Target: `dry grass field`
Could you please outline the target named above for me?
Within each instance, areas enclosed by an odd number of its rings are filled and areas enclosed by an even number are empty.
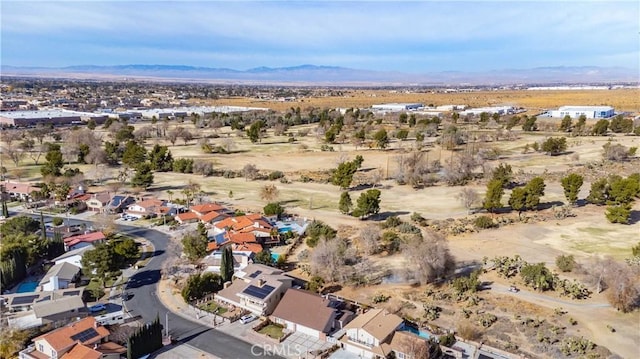
[[[222,145],[226,138],[232,138],[236,146],[230,154],[204,154],[194,140],[185,145],[180,139],[174,146],[165,138],[153,138],[147,141],[148,149],[156,143],[168,146],[175,158],[190,158],[211,161],[217,169],[240,171],[247,164],[253,164],[265,175],[273,171],[283,171],[287,181],[247,180],[243,178],[206,177],[168,172],[155,174],[155,181],[149,192],[166,198],[168,189],[174,192],[173,198],[181,198],[180,190],[190,181],[198,182],[209,199],[223,202],[242,210],[260,211],[266,203],[258,194],[265,184],[276,184],[280,194],[278,198],[289,212],[308,218],[319,219],[333,226],[347,228],[353,233],[371,221],[363,221],[338,213],[340,189],[326,182],[327,173],[345,158],[351,159],[360,154],[364,159],[360,177],[364,183],[373,171],[379,171],[385,177],[377,187],[382,190],[381,209],[382,214],[396,214],[407,221],[414,211],[431,220],[460,220],[471,216],[456,198],[462,187],[439,185],[418,189],[398,184],[392,179],[397,170],[396,157],[414,150],[415,140],[400,141],[393,138],[387,150],[355,148],[351,143],[333,144],[334,152],[321,151],[324,138],[313,136],[315,125],[303,125],[288,130],[295,134],[301,129],[311,130],[307,137],[296,136],[296,142],[289,144],[287,136],[275,136],[270,129],[262,142],[255,144],[226,127],[215,132],[217,137],[209,140],[211,145]],[[477,261],[485,257],[520,254],[528,262],[543,262],[553,267],[557,255],[572,254],[585,263],[593,256],[611,256],[620,261],[630,256],[630,248],[640,241],[640,223],[636,218],[631,225],[609,224],[604,215],[604,207],[586,205],[572,209],[576,217],[559,220],[554,219],[550,209],[524,214],[533,222],[507,225],[494,229],[448,237],[451,253],[460,261]],[[222,99],[208,104],[267,107],[283,111],[293,107],[365,107],[375,103],[394,102],[419,102],[436,105],[463,104],[473,106],[514,105],[536,110],[568,105],[611,105],[620,110],[640,112],[640,92],[636,89],[603,91],[501,91],[462,93],[392,93],[380,90],[345,90],[345,97],[306,98],[298,102],[269,102],[250,99]],[[552,156],[533,152],[523,153],[524,145],[562,134],[551,132],[526,133],[516,128],[515,137],[508,141],[477,142],[477,146],[496,150],[501,157],[486,164],[494,168],[500,163],[509,163],[520,178],[542,175],[547,185],[542,203],[566,203],[559,179],[571,171],[586,176],[579,198],[586,198],[591,181],[611,174],[627,175],[639,171],[638,160],[611,165],[602,163],[602,146],[609,141],[629,147],[640,147],[640,136],[572,137],[568,139],[568,155]],[[610,308],[591,308],[578,305],[606,303],[602,295],[594,295],[591,299],[566,306],[566,311],[580,322],[573,330],[625,358],[637,357],[640,337],[640,312],[621,314]],[[512,315],[525,303],[544,316],[551,309],[560,306],[551,295],[548,301],[523,297],[521,302],[507,294],[489,292],[486,299]],[[341,294],[366,303],[377,291],[397,292],[397,286],[375,286],[360,288],[344,288]],[[455,154],[436,145],[421,149],[430,160],[446,161]],[[374,256],[373,260],[391,269],[409,265],[397,256]],[[39,170],[27,156],[19,167],[26,169],[22,179],[40,180]],[[486,179],[478,178],[467,185],[483,196],[486,188]],[[215,133],[209,129],[194,129],[192,124],[187,121],[179,125],[190,129],[200,137]],[[96,167],[90,165],[78,165],[88,178],[92,178]],[[101,167],[109,181],[115,179],[118,169]],[[439,319],[437,324],[453,326],[457,317]],[[618,331],[611,333],[605,326],[613,322]],[[301,182],[302,175],[314,178],[313,182]],[[350,196],[355,200],[362,190],[353,190]],[[640,204],[635,203],[633,210],[640,213]],[[508,201],[508,190],[503,199],[503,205]],[[6,164],[11,175],[14,167]],[[137,128],[148,125],[138,122]]]
[[[269,101],[247,98],[227,98],[204,103],[214,105],[228,105],[262,107],[270,108],[277,111],[281,111],[297,107],[304,109],[308,107],[331,108],[368,107],[374,104],[402,102],[432,104],[436,106],[454,104],[475,107],[509,105],[523,107],[535,112],[544,109],[556,108],[565,105],[609,105],[620,111],[640,112],[640,89],[592,90],[550,90],[532,91],[524,90],[459,92],[455,93],[429,92],[413,92],[407,93],[385,90],[351,90],[345,89],[343,97],[315,97],[300,99],[291,102]]]

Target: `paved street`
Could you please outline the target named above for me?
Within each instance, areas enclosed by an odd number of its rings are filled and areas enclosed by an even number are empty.
[[[252,348],[252,344],[210,327],[196,320],[172,313],[157,297],[162,262],[167,258],[164,250],[167,246],[169,239],[168,235],[152,229],[123,225],[118,225],[118,232],[145,238],[155,246],[154,255],[145,267],[135,272],[131,277],[125,290],[133,294],[132,298],[125,304],[133,316],[140,316],[142,322],[152,321],[159,316],[164,326],[168,318],[169,334],[179,343],[185,343],[221,358],[230,359],[243,359],[257,357],[282,358],[268,353],[257,347]],[[73,215],[68,220],[69,224],[85,224],[89,227],[93,222],[77,219]],[[19,214],[13,207],[10,212],[11,217]],[[39,213],[25,213],[35,218],[39,219]],[[47,215],[47,219],[52,217]]]

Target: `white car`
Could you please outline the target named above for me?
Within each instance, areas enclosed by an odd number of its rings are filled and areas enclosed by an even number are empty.
[[[240,318],[240,322],[243,324],[246,324],[251,322],[257,319],[258,318],[254,315],[245,315]]]

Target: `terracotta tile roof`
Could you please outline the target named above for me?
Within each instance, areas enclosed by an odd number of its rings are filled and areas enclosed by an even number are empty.
[[[60,359],[99,359],[102,357],[102,353],[86,346],[82,345],[76,345],[72,350],[64,354]]]
[[[91,328],[94,328],[98,335],[80,343],[81,344],[90,344],[101,341],[101,339],[109,335],[109,331],[102,326],[97,326],[96,322],[94,317],[90,316],[70,324],[64,327],[57,329],[35,338],[33,341],[41,340],[45,340],[54,350],[59,351],[70,347],[78,341],[74,341],[71,337],[84,331]]]
[[[371,309],[365,313],[357,316],[355,319],[345,326],[345,329],[356,328],[364,330],[380,341],[382,341],[395,331],[395,329],[404,321],[398,316],[387,312],[382,309]]]
[[[262,252],[263,248],[261,244],[257,243],[246,243],[238,244],[234,243],[232,247],[233,252],[234,251],[250,251],[257,254],[258,253]]]
[[[84,234],[77,235],[65,238],[64,241],[65,245],[72,246],[81,242],[91,243],[97,241],[106,239],[105,235],[102,232],[98,231]]]
[[[231,242],[239,244],[246,243],[255,243],[256,241],[256,236],[252,233],[228,233],[228,237]]]
[[[329,307],[330,301],[312,292],[290,288],[285,293],[272,315],[272,316],[326,333],[331,330],[331,325],[335,315],[334,309]]]
[[[221,248],[222,244],[219,245],[217,242],[213,241],[212,242],[208,242],[207,247],[207,252],[210,252],[218,249]]]
[[[210,222],[215,219],[223,215],[218,212],[214,211],[212,211],[207,213],[200,218],[203,222]]]
[[[204,214],[214,211],[220,211],[224,209],[224,207],[218,204],[214,203],[205,203],[207,204],[195,205],[190,207],[190,210],[196,212],[200,213],[201,215]]]
[[[215,224],[214,226],[220,229],[223,229],[228,227],[231,228],[235,223],[235,217],[229,217]]]
[[[181,213],[175,216],[176,218],[176,220],[183,222],[192,220],[196,220],[199,218],[197,214],[192,212],[184,212],[186,213]]]
[[[96,350],[104,354],[116,353],[120,353],[121,354],[126,353],[127,349],[124,347],[116,343],[112,342],[107,342],[99,344]]]

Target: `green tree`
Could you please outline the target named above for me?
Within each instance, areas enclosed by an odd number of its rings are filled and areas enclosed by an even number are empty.
[[[126,125],[120,128],[115,134],[115,141],[119,143],[122,143],[126,141],[133,140],[135,137],[133,133],[135,129],[134,126]]]
[[[380,209],[380,198],[381,192],[376,189],[371,189],[361,194],[357,201],[356,207],[351,214],[355,217],[360,217],[360,218],[372,215],[378,213]]]
[[[519,187],[513,189],[510,197],[508,203],[512,209],[518,211],[519,215],[526,209],[527,192],[523,187]]]
[[[616,205],[612,206],[607,207],[606,217],[611,223],[628,224],[630,220],[631,216],[631,207],[628,205]]]
[[[406,140],[409,134],[409,131],[406,129],[400,129],[402,130],[398,130],[396,134],[396,138],[397,138],[403,141]]]
[[[116,262],[113,247],[104,243],[102,243],[95,246],[95,249],[89,250],[84,253],[81,260],[82,270],[85,275],[98,278],[104,286],[104,281],[110,271],[114,270]]]
[[[273,264],[273,259],[271,255],[271,252],[267,247],[260,252],[255,255],[255,262],[261,264],[269,265]]]
[[[527,264],[523,265],[521,269],[520,274],[523,280],[527,286],[530,286],[539,291],[544,291],[553,289],[554,277],[550,270],[546,267],[544,263],[539,263],[537,264]]]
[[[608,190],[607,194],[609,202],[616,205],[622,205],[631,203],[638,194],[640,194],[640,190],[638,182],[632,178],[623,178],[618,176],[614,176],[610,178]]]
[[[218,291],[222,288],[223,284],[221,276],[215,273],[206,272],[204,273],[199,273],[189,276],[181,292],[183,299],[188,302],[200,299],[207,295]]]
[[[305,288],[309,291],[316,293],[320,293],[325,283],[324,279],[321,277],[316,275],[316,276],[311,277],[309,281],[307,282]]]
[[[386,148],[389,143],[389,140],[387,132],[385,129],[381,129],[375,133],[373,137],[373,138],[376,142],[377,147],[382,149]]]
[[[535,177],[528,182],[524,189],[526,193],[526,209],[531,210],[536,209],[540,202],[540,198],[544,195],[544,191],[546,186],[542,177]]]
[[[123,238],[125,239],[115,241],[113,245],[113,251],[116,256],[120,257],[122,264],[130,263],[138,259],[140,255],[138,245],[133,239],[129,238]]]
[[[602,136],[607,134],[607,132],[609,125],[609,121],[604,119],[600,119],[602,120],[597,121],[593,128],[592,129],[591,133],[594,135],[600,135]]]
[[[230,246],[225,246],[223,249],[220,267],[220,274],[222,278],[223,283],[227,282],[232,280],[234,269],[233,255],[232,250]]]
[[[284,208],[278,203],[277,202],[273,202],[268,204],[263,208],[263,210],[265,215],[270,216],[275,215],[279,217],[285,212]]]
[[[332,178],[332,184],[336,185],[343,189],[349,188],[353,179],[354,174],[355,174],[361,165],[363,160],[361,156],[357,156],[353,161],[347,161],[340,163],[333,173]]]
[[[61,175],[61,170],[64,164],[63,155],[60,149],[60,145],[56,144],[49,144],[47,152],[45,156],[45,162],[40,169],[43,176],[53,176],[57,177]]]
[[[249,128],[246,132],[247,135],[252,143],[257,143],[255,142],[261,141],[261,135],[264,125],[263,121],[259,120],[251,124]]]
[[[207,246],[208,242],[206,238],[203,238],[200,234],[196,232],[192,232],[185,235],[182,240],[183,251],[187,258],[191,261],[196,261],[202,258],[206,255]]]
[[[135,169],[135,173],[131,181],[132,186],[146,189],[152,185],[154,181],[154,176],[151,169],[151,164],[144,162],[137,165]]]
[[[133,168],[146,161],[147,153],[144,147],[139,144],[135,141],[128,141],[125,146],[124,151],[122,157],[122,163],[128,166]]]
[[[575,131],[579,132],[583,132],[585,128],[586,122],[586,115],[581,115],[578,119],[578,120],[574,128]]]
[[[350,196],[348,191],[343,191],[341,194],[339,204],[339,208],[340,212],[344,214],[348,214],[353,206],[352,200]]]
[[[87,122],[87,128],[91,130],[94,130],[97,126],[96,121],[93,119],[89,119]]]
[[[152,148],[149,154],[149,160],[153,171],[165,172],[173,170],[173,159],[172,155],[167,146],[161,146],[157,144]]]
[[[529,132],[536,131],[537,129],[537,125],[536,123],[537,119],[534,115],[533,117],[529,117],[525,118],[525,121],[522,127],[523,130]]]
[[[613,133],[631,133],[633,130],[633,120],[629,118],[625,119],[623,115],[616,115],[611,121],[609,127]]]
[[[33,233],[37,231],[40,227],[40,222],[30,217],[23,215],[21,215],[16,217],[10,218],[0,225],[0,234],[6,237],[13,236],[21,234],[22,235]]]
[[[559,127],[559,130],[565,132],[570,132],[571,128],[572,119],[571,116],[567,115],[562,119],[562,120]]]
[[[491,180],[487,185],[487,190],[483,204],[483,208],[484,208],[490,212],[494,212],[497,209],[502,207],[501,201],[504,191],[501,180]]]
[[[607,179],[602,178],[591,183],[590,193],[586,199],[592,204],[601,205],[605,204],[608,198],[608,194],[609,186]]]
[[[499,180],[504,188],[506,187],[512,182],[513,174],[511,165],[502,163],[492,171],[492,180]]]
[[[320,239],[330,240],[336,237],[337,232],[332,227],[327,224],[319,220],[315,220],[310,223],[305,233],[307,237],[306,242],[307,245],[312,248],[316,246]]]
[[[542,143],[542,150],[548,154],[552,155],[557,155],[566,151],[567,147],[566,138],[562,137],[555,138],[551,137],[547,139]]]
[[[561,182],[564,192],[566,198],[570,204],[575,204],[578,198],[578,194],[583,183],[583,177],[578,174],[572,173],[567,176],[562,178]]]

